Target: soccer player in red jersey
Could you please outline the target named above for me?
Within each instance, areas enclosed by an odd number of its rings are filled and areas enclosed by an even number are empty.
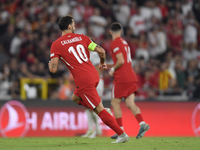
[[[131,110],[138,122],[140,126],[140,129],[138,134],[136,138],[138,139],[144,136],[145,132],[150,128],[148,124],[145,123],[142,117],[140,109],[137,106],[134,101],[135,97],[135,93],[137,92],[137,78],[135,73],[132,68],[132,63],[130,51],[130,48],[126,41],[121,37],[122,31],[122,26],[118,23],[116,22],[111,25],[110,31],[113,41],[110,46],[114,65],[109,66],[113,66],[109,72],[110,75],[115,77],[114,78],[112,90],[112,99],[111,104],[113,108],[116,121],[121,128],[123,129],[122,118],[122,112],[120,106],[123,97],[125,100],[126,106]],[[115,135],[110,138],[117,138],[117,135]]]
[[[96,86],[98,85],[99,80],[99,76],[97,71],[90,61],[90,54],[88,50],[93,51],[98,53],[100,58],[100,63],[99,67],[102,71],[108,67],[105,63],[105,50],[103,49],[92,41],[87,36],[80,34],[74,34],[75,28],[75,22],[71,16],[67,15],[68,16],[61,17],[58,22],[59,27],[62,32],[62,36],[52,43],[51,48],[51,52],[50,56],[52,61],[49,61],[49,68],[50,72],[54,73],[57,71],[57,67],[59,59],[64,62],[72,74],[75,81],[76,88],[72,97],[72,100],[78,104],[91,109],[99,116],[104,123],[112,129],[119,135],[116,141],[111,143],[123,143],[129,140],[129,136],[121,129],[113,117],[105,110],[100,98],[96,90]]]

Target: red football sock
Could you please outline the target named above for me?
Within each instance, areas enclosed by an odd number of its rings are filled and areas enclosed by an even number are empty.
[[[104,123],[117,133],[119,135],[120,135],[124,132],[119,126],[113,117],[104,109],[103,109],[98,115]]]
[[[89,107],[84,101],[80,100],[78,104],[79,105],[81,105],[87,108],[89,108]]]
[[[144,121],[141,114],[138,114],[135,116],[138,122],[139,123],[143,121]]]
[[[116,121],[120,127],[124,126],[122,124],[122,118],[115,118]]]

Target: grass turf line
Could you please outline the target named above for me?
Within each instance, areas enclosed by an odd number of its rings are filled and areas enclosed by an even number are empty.
[[[120,144],[111,144],[111,142],[116,140],[111,139],[107,137],[100,137],[93,139],[84,138],[78,137],[74,137],[70,138],[66,137],[50,138],[52,137],[46,138],[0,138],[0,150],[200,150],[200,138],[190,137],[179,137],[165,138],[161,137],[161,138],[157,137],[155,138],[149,137],[143,138],[138,140],[134,138],[131,138],[129,142]]]

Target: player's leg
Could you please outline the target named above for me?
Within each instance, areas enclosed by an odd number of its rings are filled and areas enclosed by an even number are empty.
[[[123,92],[121,91],[125,90],[121,87],[121,84],[115,83],[113,83],[111,97],[112,95],[111,105],[113,108],[114,113],[116,121],[123,131],[122,117],[122,113],[120,105],[121,101],[121,97],[123,97]],[[119,136],[116,134],[110,137],[113,139],[115,139]]]
[[[115,141],[118,143],[120,143],[128,141],[129,139],[128,135],[120,128],[115,120],[112,115],[107,112],[104,108],[103,103],[102,105],[101,99],[98,94],[95,86],[93,85],[92,85],[88,87],[83,89],[79,94],[83,102],[89,106],[91,110],[93,110],[101,119],[104,123],[116,132],[119,136],[119,138]]]
[[[118,134],[118,137],[116,141],[112,143],[123,143],[128,141],[129,140],[129,136],[120,128],[114,118],[105,110],[103,105],[101,101],[99,104],[94,110],[95,113],[98,114],[98,115],[104,123],[108,126]]]
[[[75,95],[75,94],[72,95],[72,99],[75,103],[79,104],[79,103],[81,99],[80,97]]]
[[[101,135],[102,133],[102,132],[99,121],[99,116],[95,113],[93,111],[93,116],[96,128],[96,131],[97,135]],[[102,98],[104,89],[104,83],[103,79],[100,78],[98,86],[96,88],[97,92],[100,97],[101,98]],[[90,136],[93,137],[93,135]]]
[[[119,98],[112,98],[111,102],[111,106],[113,107],[114,114],[116,121],[120,127],[122,127],[123,130],[122,120],[121,122],[122,115],[121,106],[120,108],[121,99]]]
[[[134,101],[135,99],[135,93],[132,93],[132,94],[128,96],[125,100],[126,106],[131,110],[138,122],[140,126],[140,129],[138,134],[136,138],[138,139],[144,136],[145,132],[150,128],[148,124],[146,124],[142,117],[141,112],[139,108],[135,103]]]
[[[128,96],[125,100],[126,105],[132,112],[136,117],[136,118],[139,124],[140,123],[142,122],[143,124],[144,121],[141,115],[141,112],[138,106],[136,105],[134,101],[135,99],[135,93],[132,93],[132,94]],[[140,115],[137,119],[137,114],[138,116],[140,113]]]
[[[82,101],[80,97],[76,95],[80,95],[77,93],[79,92],[75,90],[73,95],[72,96],[72,100],[79,105],[81,105],[85,107],[86,107],[85,112],[87,116],[88,122],[88,131],[81,137],[88,137],[92,135],[94,131],[93,130],[93,124],[94,120],[92,114],[93,116],[93,113],[89,108],[87,104],[83,101]],[[96,136],[96,133],[95,134]]]
[[[101,118],[104,123],[110,127],[110,128],[115,127],[113,130],[116,131],[114,130],[118,131],[116,133],[119,135],[121,135],[123,132],[124,131],[120,129],[122,128],[120,128],[115,120],[111,114],[106,111],[101,101],[98,106],[95,106],[97,107],[92,110]]]
[[[118,124],[123,131],[122,117],[122,113],[120,105],[121,101],[121,99],[119,98],[112,98],[111,103],[112,108],[113,108],[115,119]],[[116,134],[110,137],[113,139],[115,139],[119,136]]]
[[[74,94],[72,96],[72,100],[79,105],[81,105],[87,108],[89,108],[89,107],[85,102],[81,100],[81,97],[77,96]]]

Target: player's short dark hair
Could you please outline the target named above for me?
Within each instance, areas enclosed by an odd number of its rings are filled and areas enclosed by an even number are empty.
[[[111,24],[110,30],[114,32],[116,32],[122,30],[122,27],[120,23],[116,22],[115,22]]]
[[[58,25],[61,31],[68,30],[68,26],[73,23],[72,22],[73,17],[69,15],[66,16],[62,17],[61,17],[58,22]]]

